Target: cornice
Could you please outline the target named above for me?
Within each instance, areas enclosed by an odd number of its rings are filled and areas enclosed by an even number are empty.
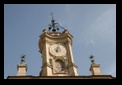
[[[88,75],[84,76],[85,75],[79,76],[37,76],[27,75],[25,76],[8,76],[7,79],[65,79],[65,80],[68,79],[115,79],[117,78],[110,75],[92,75],[86,76]],[[54,81],[55,81],[56,80],[54,80]]]
[[[41,52],[42,52],[41,49],[42,50],[45,43],[49,44],[56,43],[64,43],[64,44],[68,43],[72,45],[72,38],[73,36],[67,32],[66,33],[64,32],[65,33],[55,32],[46,32],[44,33],[40,36],[40,38],[38,43],[40,51]],[[58,35],[51,35],[53,34],[60,34]]]

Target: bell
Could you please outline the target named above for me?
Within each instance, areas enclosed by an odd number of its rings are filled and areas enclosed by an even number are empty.
[[[59,30],[59,28],[56,29]]]
[[[56,20],[52,20],[53,24],[55,21]]]
[[[51,30],[51,27],[50,27],[47,29]]]
[[[51,30],[54,32],[57,30],[55,29]]]

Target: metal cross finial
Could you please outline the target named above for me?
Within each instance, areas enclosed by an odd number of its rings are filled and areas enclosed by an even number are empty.
[[[56,31],[55,24],[55,20],[53,18],[53,13],[51,13],[52,20],[51,21],[53,29],[52,30],[54,33]]]
[[[51,15],[53,21],[53,13],[51,11]]]

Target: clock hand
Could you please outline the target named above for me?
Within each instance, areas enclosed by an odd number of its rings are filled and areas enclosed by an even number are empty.
[[[60,46],[59,48],[59,44],[56,49],[56,52],[59,52]]]
[[[58,51],[59,47],[57,47],[56,50],[57,53]]]
[[[56,49],[56,52],[58,52],[58,49]]]

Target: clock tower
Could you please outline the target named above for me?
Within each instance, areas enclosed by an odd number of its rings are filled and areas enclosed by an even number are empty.
[[[62,27],[57,23],[55,23],[55,21],[52,15],[51,25],[50,23],[48,29],[44,29],[43,32],[43,34],[39,36],[40,38],[38,43],[39,47],[39,50],[42,55],[42,68],[40,72],[40,76],[78,76],[77,70],[77,66],[74,63],[74,61],[72,51],[72,40],[73,36],[69,33],[69,31]]]

